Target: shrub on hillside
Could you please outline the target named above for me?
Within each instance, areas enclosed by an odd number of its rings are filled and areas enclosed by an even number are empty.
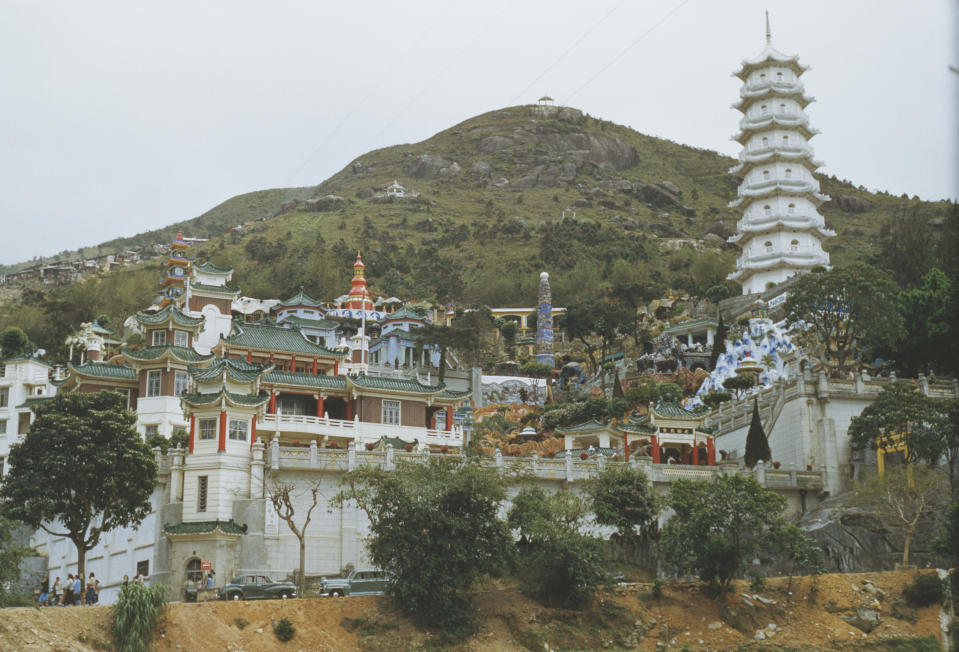
[[[162,585],[148,587],[141,583],[134,582],[123,587],[113,611],[114,621],[112,631],[118,652],[147,652],[150,648],[150,644],[159,619],[166,607],[167,601],[166,587]]]
[[[903,595],[907,603],[914,608],[929,606],[941,602],[943,595],[941,581],[935,575],[917,575],[912,583],[904,590]]]

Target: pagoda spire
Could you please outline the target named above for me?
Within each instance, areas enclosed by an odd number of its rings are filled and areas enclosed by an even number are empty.
[[[769,13],[767,9],[765,12],[766,34],[766,41],[767,45],[771,45],[771,31],[770,26]]]

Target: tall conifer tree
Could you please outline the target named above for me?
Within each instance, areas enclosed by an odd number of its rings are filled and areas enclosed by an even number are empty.
[[[746,441],[745,454],[745,463],[748,468],[752,468],[760,461],[771,461],[771,453],[767,438],[762,426],[758,408],[758,399],[754,399],[754,408],[751,422]]]

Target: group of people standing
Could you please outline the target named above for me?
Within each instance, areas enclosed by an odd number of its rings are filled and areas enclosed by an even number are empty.
[[[45,576],[41,582],[38,606],[68,606],[85,604],[89,606],[95,605],[99,603],[100,583],[92,571],[86,584],[85,595],[83,588],[80,575],[68,574],[65,582],[61,584],[61,580],[58,575],[51,586],[49,578]],[[142,583],[144,578],[138,572],[133,581]],[[123,586],[129,584],[130,580],[128,575],[124,575]]]

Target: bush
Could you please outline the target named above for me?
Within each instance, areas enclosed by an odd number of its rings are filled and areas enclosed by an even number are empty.
[[[657,600],[661,599],[663,596],[663,591],[664,581],[660,579],[656,579],[653,583],[651,593],[653,598]]]
[[[285,642],[291,640],[295,634],[295,628],[287,617],[282,618],[274,624],[274,632],[276,636],[281,642]]]
[[[166,587],[162,585],[148,587],[144,584],[135,582],[122,587],[119,598],[113,610],[113,626],[112,631],[118,652],[144,652],[148,651],[158,621],[166,607],[167,600]]]
[[[943,595],[941,581],[935,575],[917,575],[912,583],[904,590],[903,595],[907,603],[914,608],[929,606],[941,602]]]
[[[750,588],[752,592],[757,593],[763,592],[766,588],[766,578],[764,575],[757,573],[750,575]]]

